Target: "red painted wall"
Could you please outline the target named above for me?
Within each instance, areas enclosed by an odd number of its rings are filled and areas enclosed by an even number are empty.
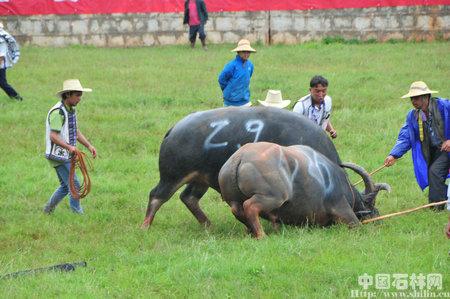
[[[184,8],[184,0],[0,0],[0,15],[16,15],[71,14],[99,14],[122,13],[141,13],[158,12],[162,13],[173,12],[182,12]],[[374,7],[409,6],[450,5],[450,0],[217,0],[216,0],[205,0],[209,12],[232,11],[255,11],[278,10],[299,10],[322,9],[359,8]]]

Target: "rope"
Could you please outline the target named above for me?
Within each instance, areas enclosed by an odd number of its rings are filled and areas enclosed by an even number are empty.
[[[369,176],[371,176],[381,170],[387,166],[383,164],[383,165],[376,169],[370,173],[369,172]],[[352,185],[355,186],[359,184],[359,183],[363,182],[363,179],[361,179],[354,184]]]
[[[71,163],[69,175],[69,187],[73,198],[78,200],[88,195],[91,189],[91,182],[86,165],[85,161],[86,155],[85,153],[76,149],[71,159]],[[75,174],[76,168],[79,168],[83,176],[83,180],[78,190],[75,184]],[[92,165],[91,160],[88,159],[88,165],[92,170]]]
[[[429,207],[436,206],[444,204],[448,202],[447,200],[443,200],[445,201],[436,202],[428,204],[418,207],[402,211],[394,213],[381,216],[369,219],[364,220],[363,219],[362,224],[365,224],[383,219],[389,218],[391,217],[400,215],[408,213],[422,209]]]

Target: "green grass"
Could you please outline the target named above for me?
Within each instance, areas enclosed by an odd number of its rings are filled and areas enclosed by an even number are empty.
[[[50,48],[24,47],[20,63],[8,73],[9,82],[26,98],[23,103],[15,102],[0,94],[0,274],[61,263],[85,260],[89,265],[72,273],[45,273],[0,281],[0,298],[47,297],[126,297],[193,297],[309,298],[350,297],[350,290],[362,290],[357,281],[359,274],[443,273],[443,290],[450,292],[448,242],[442,233],[448,214],[425,210],[351,230],[343,226],[335,226],[328,229],[285,227],[278,234],[264,221],[267,238],[259,242],[250,238],[217,193],[209,191],[200,203],[214,225],[208,229],[202,228],[179,200],[178,193],[160,209],[150,230],[142,231],[139,227],[143,220],[149,191],[158,181],[158,153],[161,140],[171,126],[190,112],[220,107],[222,103],[217,77],[224,64],[232,58],[232,45],[211,45],[208,52],[180,46],[126,49],[98,49],[90,47]],[[412,81],[422,80],[445,97],[450,97],[450,42],[420,43],[347,44],[332,41],[328,44],[310,43],[293,46],[257,46],[258,53],[250,57],[256,67],[251,86],[253,102],[265,98],[267,89],[281,89],[284,98],[295,101],[307,93],[310,77],[320,73],[330,80],[329,93],[333,98],[333,123],[340,136],[334,141],[343,161],[355,162],[370,171],[381,165],[393,145],[410,105],[409,101],[400,99]],[[66,199],[51,216],[42,215],[41,209],[57,185],[56,175],[43,157],[46,112],[57,101],[54,94],[67,78],[79,78],[84,85],[95,90],[85,96],[78,108],[79,127],[96,147],[99,154],[91,174],[93,185],[92,192],[82,203],[86,214],[80,217],[71,213]],[[382,215],[424,204],[428,201],[416,184],[409,153],[394,166],[375,175],[375,181],[391,183],[393,193],[379,195],[377,203]]]

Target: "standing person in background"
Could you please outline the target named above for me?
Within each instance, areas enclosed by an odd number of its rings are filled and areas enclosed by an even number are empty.
[[[257,51],[252,48],[249,41],[245,39],[243,39],[238,42],[238,46],[231,52],[237,52],[235,59],[226,64],[219,76],[218,81],[223,94],[224,106],[251,106],[250,97],[250,80],[253,73],[254,67],[252,63],[249,59],[251,53]]]
[[[409,92],[400,98],[410,98],[411,103],[414,108],[408,112],[405,123],[401,129],[398,135],[397,141],[390,153],[386,158],[384,164],[389,167],[395,164],[396,160],[402,156],[411,149],[415,176],[418,184],[423,191],[429,185],[429,192],[428,197],[429,203],[444,201],[447,196],[447,186],[445,182],[450,166],[450,101],[446,99],[431,97],[431,94],[438,92],[429,89],[427,85],[422,81],[416,81],[411,84]],[[432,208],[439,210],[445,209],[443,204]]]
[[[311,120],[316,123],[329,133],[333,139],[337,137],[337,133],[331,123],[330,119],[331,115],[332,101],[331,97],[327,95],[328,82],[324,77],[317,75],[311,79],[310,84],[310,93],[299,100],[295,105],[293,109],[294,112],[299,113],[305,116]]]
[[[79,79],[71,79],[64,81],[62,90],[56,94],[61,100],[51,108],[47,115],[46,124],[46,157],[56,172],[60,185],[49,199],[44,209],[44,213],[48,214],[52,213],[55,208],[62,199],[68,194],[70,198],[70,207],[74,213],[83,214],[83,210],[78,200],[74,199],[70,192],[69,185],[70,159],[76,150],[76,142],[78,141],[86,147],[95,159],[97,154],[96,150],[78,128],[75,108],[80,101],[83,93],[92,91],[91,89],[82,87]],[[80,185],[75,175],[75,185],[78,190]]]
[[[189,40],[192,48],[196,47],[195,46],[196,38],[198,33],[204,50],[207,50],[206,41],[206,35],[204,31],[204,26],[208,19],[208,15],[205,3],[203,0],[186,0],[185,3],[184,15],[184,19],[183,24],[189,24]]]
[[[4,30],[2,22],[0,25],[0,86],[10,98],[20,101],[24,100],[16,91],[12,86],[8,84],[6,76],[6,72],[7,68],[11,68],[14,64],[18,62],[20,54],[19,46],[14,37]]]

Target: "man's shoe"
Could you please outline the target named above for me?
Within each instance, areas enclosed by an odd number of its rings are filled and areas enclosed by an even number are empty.
[[[54,211],[55,207],[49,206],[51,205],[46,205],[43,210],[44,213],[49,215],[50,214]]]
[[[23,101],[23,98],[19,95],[17,95],[13,97],[15,100],[19,101]]]
[[[84,214],[83,208],[80,206],[79,208],[71,207],[72,212],[77,213],[75,214],[80,214],[80,215]]]

